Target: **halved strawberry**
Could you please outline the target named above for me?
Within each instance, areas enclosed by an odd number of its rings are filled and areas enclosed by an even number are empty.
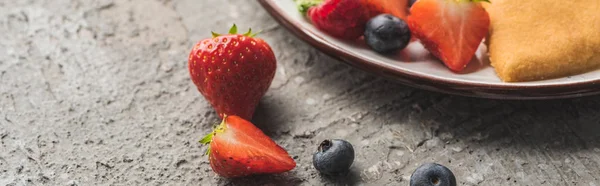
[[[490,22],[488,13],[484,9],[479,2],[483,1],[490,2],[487,0],[419,0],[413,4],[410,10],[410,14],[408,18],[409,27],[414,36],[421,40],[425,47],[435,56],[444,62],[447,67],[454,71],[460,71],[466,67],[474,55],[483,38],[487,35]]]
[[[225,114],[221,123],[214,131],[203,138],[200,142],[204,144],[211,144],[207,152],[212,169],[219,175],[225,177],[240,177],[255,174],[281,173],[293,169],[296,165],[295,161],[291,158],[287,152],[273,141],[260,130],[251,123],[237,116],[226,116]]]
[[[361,0],[361,4],[367,13],[368,18],[372,18],[378,15],[383,14],[390,14],[399,18],[405,20],[408,13],[407,9],[408,5],[408,0]]]

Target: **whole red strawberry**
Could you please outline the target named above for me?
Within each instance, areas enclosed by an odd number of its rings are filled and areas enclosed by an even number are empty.
[[[356,39],[363,35],[366,22],[368,21],[368,16],[367,11],[364,11],[362,6],[360,0],[297,0],[297,3],[301,12],[306,14],[314,26],[323,31],[333,36],[338,38],[351,40],[352,39]]]
[[[258,38],[254,38],[250,30],[245,34],[237,34],[237,28],[234,24],[227,35],[220,35],[213,32],[213,38],[206,39],[201,41],[196,44],[189,55],[188,64],[190,74],[193,82],[202,95],[207,99],[222,118],[224,114],[231,115],[237,115],[245,119],[250,120],[260,99],[267,91],[274,77],[276,69],[276,58],[270,46],[263,40]]]
[[[224,116],[222,123],[211,133],[204,137],[200,142],[204,144],[210,144],[208,152],[210,165],[214,172],[223,177],[239,177],[256,174],[282,173],[295,168],[296,164],[286,151],[278,145],[251,123],[237,116]]]

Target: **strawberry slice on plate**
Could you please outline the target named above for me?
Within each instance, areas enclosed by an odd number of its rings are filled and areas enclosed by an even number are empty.
[[[367,14],[368,18],[372,18],[378,15],[383,14],[390,14],[396,17],[400,18],[404,20],[408,14],[407,8],[408,4],[408,0],[361,0],[361,5],[366,9],[368,13]]]
[[[416,38],[420,39],[425,48],[442,61],[447,67],[453,71],[458,72],[464,69],[471,60],[483,39],[488,33],[488,29],[490,24],[489,15],[481,5],[480,2],[490,2],[486,0],[419,0],[412,5],[408,19],[408,24],[412,33]]]
[[[297,166],[295,162],[283,148],[278,145],[250,122],[245,120],[238,116],[230,116],[224,115],[221,125],[218,125],[214,131],[207,135],[199,142],[210,145],[208,151],[210,165],[214,172],[223,177],[240,177],[257,174],[262,174],[281,173],[291,170]]]

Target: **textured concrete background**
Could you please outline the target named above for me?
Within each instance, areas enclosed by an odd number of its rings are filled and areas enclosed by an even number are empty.
[[[459,97],[423,91],[396,84],[352,68],[324,55],[296,38],[276,23],[255,1],[230,0],[0,0],[0,185],[338,185],[407,185],[411,172],[423,162],[436,162],[445,164],[455,172],[460,185],[600,185],[600,97],[549,101],[500,101]],[[243,29],[248,27],[265,30],[260,36],[272,45],[279,63],[277,74],[271,88],[261,102],[253,122],[291,153],[297,161],[298,167],[289,173],[230,180],[217,177],[210,169],[204,147],[196,142],[219,121],[212,109],[196,90],[190,80],[186,65],[187,55],[192,45],[201,38],[209,37],[211,30],[225,32],[233,22]],[[324,179],[311,167],[311,156],[320,141],[327,138],[342,138],[354,143],[357,157],[351,173],[347,178]]]

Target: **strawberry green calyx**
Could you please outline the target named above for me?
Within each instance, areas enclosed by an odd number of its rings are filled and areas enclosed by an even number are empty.
[[[237,28],[236,24],[232,24],[234,25],[230,28],[229,33],[230,34],[237,34]]]
[[[297,5],[298,10],[304,15],[306,15],[307,12],[311,7],[316,6],[322,3],[324,1],[322,0],[295,0],[295,1]]]
[[[238,34],[238,29],[236,24],[233,24],[233,25],[228,32],[229,35],[233,35]],[[250,27],[249,30],[245,33],[241,35],[243,35],[249,37],[254,37],[260,33],[260,31],[255,33],[252,33],[252,29]],[[221,36],[223,34],[216,33],[211,31],[213,38]]]
[[[206,145],[211,143],[213,137],[224,132],[225,132],[226,128],[227,128],[226,121],[227,115],[224,115],[223,118],[222,122],[217,126],[215,128],[212,132],[206,135],[199,141],[200,143]],[[207,149],[206,154],[209,154],[210,152],[210,145]]]

